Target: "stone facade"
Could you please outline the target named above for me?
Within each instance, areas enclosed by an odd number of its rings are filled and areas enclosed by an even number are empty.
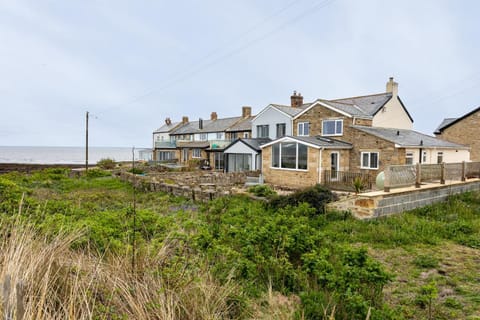
[[[332,119],[343,119],[343,134],[340,136],[332,136],[332,138],[353,144],[353,149],[344,151],[339,159],[345,158],[348,151],[348,161],[340,164],[341,171],[363,172],[375,175],[388,165],[392,165],[405,164],[405,158],[406,154],[404,148],[395,148],[394,143],[382,139],[353,128],[351,125],[354,120],[356,125],[371,125],[371,120],[354,118],[350,118],[323,106],[316,106],[303,114],[298,118],[294,120],[294,134],[296,136],[299,122],[310,122],[310,136],[322,135],[322,121]],[[370,170],[368,169],[361,169],[361,152],[379,152],[379,168]],[[329,168],[329,157],[324,157],[322,164],[323,169]]]
[[[438,138],[457,143],[469,146],[471,148],[470,153],[470,161],[480,161],[480,109],[478,111],[462,119],[441,131],[441,134],[435,134]]]
[[[308,151],[307,170],[298,170],[274,168],[271,167],[272,159],[272,146],[269,146],[262,149],[262,172],[264,176],[265,182],[276,186],[295,188],[302,188],[317,184],[319,181],[319,158],[320,150],[308,146]]]

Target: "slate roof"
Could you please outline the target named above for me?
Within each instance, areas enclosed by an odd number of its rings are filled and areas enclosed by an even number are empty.
[[[401,147],[412,147],[437,148],[469,149],[468,147],[463,145],[458,144],[440,139],[412,130],[402,129],[382,128],[378,127],[356,126],[351,127],[378,137],[396,144]]]
[[[247,117],[249,118],[242,119],[227,129],[226,130],[227,132],[244,131],[250,131],[251,129],[251,124],[253,117]]]
[[[159,128],[154,131],[153,133],[164,133],[169,132],[180,124],[180,122],[172,122],[170,125],[166,124],[165,124]]]
[[[392,98],[392,93],[382,93],[376,94],[354,97],[329,100],[329,102],[333,103],[337,103],[338,107],[343,105],[346,110],[352,110],[352,116],[356,112],[360,112],[364,115],[373,116]],[[355,109],[350,109],[353,107]]]
[[[242,117],[232,117],[230,118],[220,118],[216,120],[203,120],[203,129],[199,129],[199,121],[191,121],[183,126],[177,128],[170,133],[176,135],[181,134],[208,133],[209,132],[219,132],[224,131],[233,125],[238,121],[242,119]]]
[[[309,107],[313,103],[306,103],[299,107],[293,107],[285,105],[275,104],[270,104],[274,107],[278,109],[291,116],[294,116],[301,112],[305,109]]]
[[[451,124],[459,118],[445,118],[441,123],[435,130],[434,133],[436,134],[440,134],[443,129]]]
[[[442,122],[437,128],[434,133],[436,134],[440,134],[443,130],[450,126],[479,111],[480,111],[480,107],[477,107],[477,108],[458,118],[445,118]]]
[[[244,139],[239,139],[242,141],[250,147],[256,151],[261,151],[261,150],[260,146],[270,142],[273,141],[269,138],[246,138]]]
[[[330,138],[329,137],[315,136],[309,137],[311,136],[295,136],[294,138],[297,140],[303,141],[323,148],[343,148],[348,149],[352,148],[352,144],[342,141]]]

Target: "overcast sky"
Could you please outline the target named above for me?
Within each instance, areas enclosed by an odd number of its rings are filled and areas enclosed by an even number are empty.
[[[253,0],[231,1],[209,0],[159,1],[0,0],[0,145],[84,146],[85,112],[90,110],[90,144],[96,146],[150,147],[153,130],[162,125],[166,116],[177,122],[185,114],[193,120],[209,117],[214,110],[220,117],[239,116],[243,105],[252,106],[255,114],[270,103],[288,104],[293,90],[301,92],[307,102],[320,98],[329,99],[384,92],[388,77],[393,76],[399,84],[399,94],[414,119],[415,130],[431,134],[443,118],[460,116],[480,105],[480,1],[405,0],[401,1],[367,0]]]

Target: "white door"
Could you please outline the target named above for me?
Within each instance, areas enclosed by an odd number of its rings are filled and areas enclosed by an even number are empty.
[[[339,153],[337,152],[332,152],[330,157],[331,159],[330,164],[331,178],[332,180],[336,180],[340,177],[338,177],[339,165]]]

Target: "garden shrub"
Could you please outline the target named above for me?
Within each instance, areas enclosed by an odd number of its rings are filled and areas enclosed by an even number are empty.
[[[316,214],[324,213],[324,209],[326,204],[333,201],[337,200],[337,196],[331,192],[331,190],[324,186],[317,184],[317,185],[304,189],[296,191],[292,194],[284,196],[278,196],[274,198],[270,201],[270,205],[273,209],[277,209],[282,208],[289,206],[297,206],[302,203],[307,203],[316,210]]]
[[[269,197],[275,195],[276,195],[276,193],[270,186],[266,185],[256,185],[248,188],[248,191],[256,196],[261,197]]]
[[[114,159],[107,158],[103,158],[97,162],[97,166],[101,168],[102,169],[106,170],[110,170],[115,168],[116,164]]]

